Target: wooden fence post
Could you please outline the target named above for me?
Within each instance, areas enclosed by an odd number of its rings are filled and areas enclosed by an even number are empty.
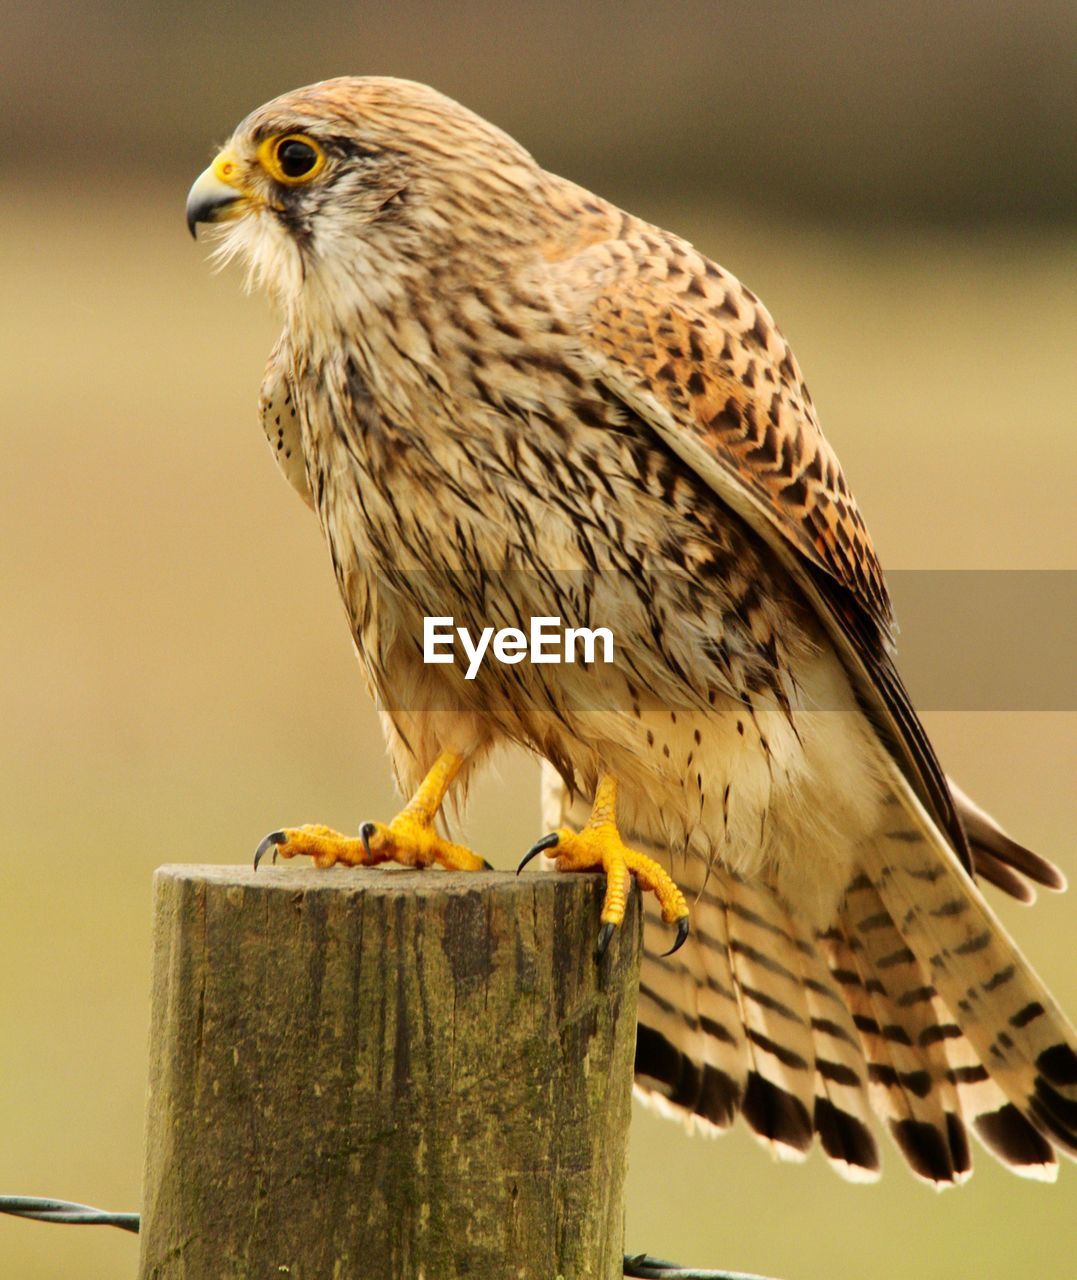
[[[165,866],[155,877],[155,954],[140,1280],[507,1280],[611,1280],[622,1275],[623,1204],[641,930],[636,894],[625,926],[600,965],[594,958],[602,880],[596,876],[355,870],[322,872],[291,864],[258,870],[215,866]]]

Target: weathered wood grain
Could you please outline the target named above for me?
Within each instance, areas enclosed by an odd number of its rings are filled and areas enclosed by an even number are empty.
[[[635,894],[626,926],[601,965],[594,960],[602,882],[599,877],[386,871],[175,866],[157,872],[152,1027],[140,1277],[144,1280],[342,1280],[404,1277],[543,1280],[621,1277],[623,1237],[622,1193],[630,1106],[640,928]]]

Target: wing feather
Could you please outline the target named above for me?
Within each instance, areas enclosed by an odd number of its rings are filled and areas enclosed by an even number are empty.
[[[944,775],[893,663],[893,614],[883,574],[862,517],[833,450],[820,429],[811,399],[792,352],[759,299],[730,274],[669,233],[647,228],[623,240],[592,245],[575,258],[558,265],[561,305],[574,309],[583,358],[595,378],[707,484],[727,507],[744,519],[780,558],[831,636],[868,715],[928,809],[942,825],[967,869],[972,869],[968,845]]]

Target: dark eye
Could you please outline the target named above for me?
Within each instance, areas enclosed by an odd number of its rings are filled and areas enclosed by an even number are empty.
[[[259,159],[272,178],[285,185],[301,184],[312,180],[324,167],[326,160],[325,153],[317,141],[305,135],[295,134],[265,140],[259,148]]]
[[[277,160],[283,174],[289,178],[296,179],[308,175],[318,162],[318,152],[308,143],[295,138],[284,140],[277,148]]]

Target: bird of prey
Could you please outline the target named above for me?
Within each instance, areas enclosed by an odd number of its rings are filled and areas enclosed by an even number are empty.
[[[878,1176],[873,1109],[917,1176],[942,1186],[970,1175],[969,1131],[1020,1175],[1053,1178],[1058,1152],[1077,1152],[1077,1057],[1073,1029],[985,902],[977,876],[1026,901],[1032,884],[1063,888],[1060,871],[1014,841],[944,775],[894,666],[891,601],[870,537],[789,346],[755,293],[681,239],[544,170],[507,134],[426,86],[389,78],[338,78],[292,92],[253,111],[190,191],[188,224],[220,223],[221,255],[241,257],[284,316],[262,385],[261,420],[285,476],[321,522],[365,678],[380,710],[395,777],[410,801],[390,824],[365,823],[355,838],[316,825],[273,832],[260,849],[330,864],[486,865],[443,835],[437,817],[497,743],[518,743],[543,759],[551,834],[537,843],[562,868],[606,871],[601,946],[610,945],[632,876],[646,892],[636,1086],[659,1107],[703,1128],[726,1129],[738,1114],[778,1156],[803,1159],[816,1138],[838,1171],[860,1181]],[[468,680],[461,664],[423,662],[424,619],[449,616],[473,633],[538,617],[612,631],[617,644],[610,663],[487,662]]]

